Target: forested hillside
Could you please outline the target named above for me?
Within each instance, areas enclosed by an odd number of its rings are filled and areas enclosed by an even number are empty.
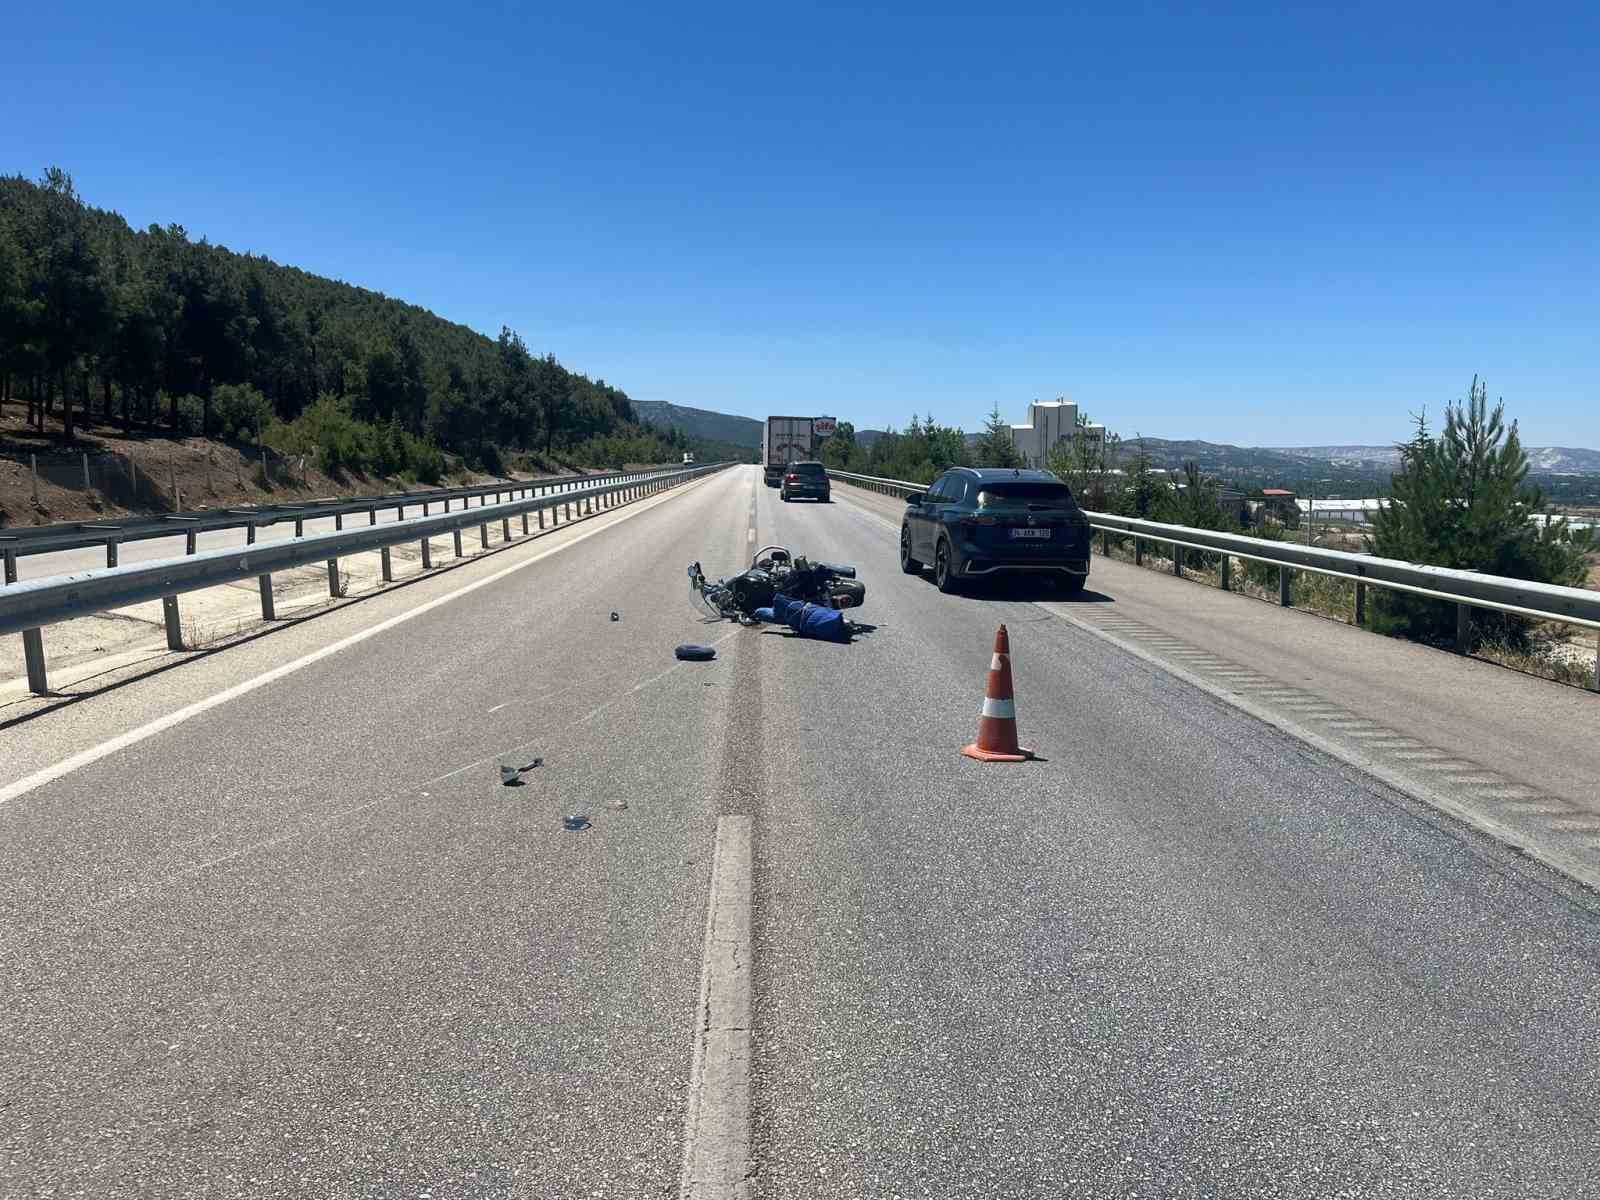
[[[493,471],[506,451],[525,451],[578,463],[667,461],[696,446],[692,438],[643,426],[624,391],[567,370],[551,354],[534,355],[510,328],[495,340],[400,300],[194,239],[178,224],[135,231],[118,214],[84,204],[66,173],[52,168],[38,184],[19,177],[0,178],[0,405],[25,405],[29,426],[71,440],[80,421],[267,442],[287,451],[315,453],[323,465],[436,477],[446,450]]]
[[[636,412],[642,421],[661,429],[675,429],[690,437],[702,438],[748,449],[758,449],[762,444],[763,422],[757,419],[657,401],[635,401]]]

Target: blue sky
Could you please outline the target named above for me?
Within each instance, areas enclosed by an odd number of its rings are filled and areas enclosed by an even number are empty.
[[[993,403],[1018,421],[1029,398],[1065,394],[1120,432],[1272,445],[1391,441],[1405,436],[1408,411],[1458,398],[1478,372],[1535,444],[1600,445],[1600,4],[1548,5],[964,5],[469,5],[127,5],[89,1],[10,14],[0,169],[36,177],[51,163],[67,167],[89,202],[381,290],[492,334],[505,322],[570,366],[646,398],[742,413],[825,411],[864,426],[901,425],[914,410],[975,429]]]

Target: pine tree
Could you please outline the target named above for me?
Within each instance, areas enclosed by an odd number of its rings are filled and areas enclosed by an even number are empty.
[[[1416,434],[1400,447],[1401,470],[1392,477],[1390,504],[1377,513],[1368,546],[1375,555],[1411,562],[1566,585],[1581,583],[1587,569],[1582,550],[1571,542],[1564,520],[1538,528],[1532,520],[1544,504],[1541,491],[1527,482],[1529,466],[1515,422],[1506,427],[1503,400],[1489,410],[1485,385],[1475,376],[1464,404],[1447,406],[1443,431],[1437,438],[1429,435],[1425,413],[1416,418]],[[1454,604],[1385,590],[1374,607],[1373,628],[1434,642],[1451,642],[1455,637]],[[1473,610],[1471,632],[1472,644],[1491,637],[1519,647],[1527,645],[1530,625],[1526,620],[1490,610]]]
[[[1022,460],[1015,447],[1010,427],[1001,414],[997,403],[986,419],[984,432],[976,448],[976,465],[983,467],[1006,468],[1016,468],[1022,466]]]
[[[1116,510],[1120,515],[1146,519],[1161,520],[1167,511],[1172,490],[1166,478],[1155,470],[1142,437],[1138,437],[1134,456],[1129,463],[1127,484],[1118,500]]]

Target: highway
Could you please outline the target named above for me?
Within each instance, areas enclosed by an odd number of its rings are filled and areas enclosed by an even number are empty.
[[[1600,1193],[1600,912],[1592,697],[1101,560],[1081,602],[1025,586],[954,598],[897,569],[897,505],[838,486],[833,505],[786,504],[741,467],[207,654],[60,702],[0,711],[0,1196],[336,1197],[1581,1197]],[[698,620],[687,603],[686,563],[729,574],[765,542],[859,565],[873,629],[848,647]],[[974,734],[996,625],[1009,626],[1022,739],[1043,761],[990,767],[958,755]],[[729,970],[748,982],[748,1013],[724,1021]],[[537,757],[523,787],[500,787],[495,765]],[[676,663],[673,646],[713,641],[716,662]]]

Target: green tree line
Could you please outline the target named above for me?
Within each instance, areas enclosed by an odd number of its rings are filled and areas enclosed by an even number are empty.
[[[1463,402],[1447,405],[1442,431],[1435,436],[1421,417],[1414,437],[1401,447],[1401,469],[1390,479],[1391,504],[1379,512],[1366,542],[1368,551],[1382,557],[1564,585],[1582,585],[1597,543],[1592,531],[1571,531],[1564,520],[1536,521],[1546,501],[1540,489],[1529,481],[1529,463],[1515,423],[1506,420],[1503,402],[1490,408],[1484,384],[1475,377]],[[1166,523],[1276,538],[1286,531],[1268,521],[1251,525],[1244,506],[1223,504],[1222,487],[1190,460],[1177,478],[1154,463],[1140,438],[1123,445],[1113,434],[1103,440],[1087,438],[1081,431],[1052,450],[1047,467],[1070,486],[1085,508]],[[932,415],[912,419],[903,431],[880,434],[869,446],[861,443],[852,424],[843,421],[823,447],[822,460],[838,469],[927,484],[951,466],[1014,467],[1022,465],[998,408],[990,413],[982,433],[969,441],[961,429],[939,424]],[[1370,618],[1375,629],[1425,641],[1454,644],[1455,605],[1384,589],[1377,593]],[[1477,609],[1472,616],[1471,639],[1527,647],[1534,625],[1524,618]],[[1245,572],[1262,583],[1276,583],[1276,567],[1251,564]]]
[[[80,422],[267,441],[291,452],[314,448],[325,466],[436,473],[444,450],[495,471],[508,449],[579,462],[627,453],[640,461],[667,461],[696,446],[692,439],[642,426],[625,391],[563,368],[552,354],[537,355],[508,327],[495,340],[401,300],[191,238],[179,224],[134,230],[118,214],[84,204],[65,171],[52,167],[37,184],[19,176],[0,178],[0,402],[25,404],[27,421],[42,433],[50,419],[68,441]]]

